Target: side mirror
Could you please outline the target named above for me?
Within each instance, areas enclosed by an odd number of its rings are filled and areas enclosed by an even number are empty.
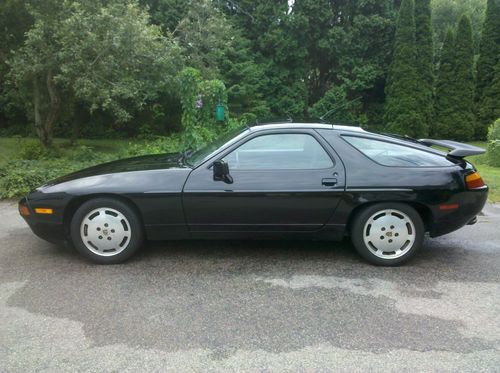
[[[225,161],[221,160],[216,160],[213,164],[213,177],[214,181],[223,181],[226,183],[231,184],[233,183],[233,179],[229,173],[229,167],[227,163]]]

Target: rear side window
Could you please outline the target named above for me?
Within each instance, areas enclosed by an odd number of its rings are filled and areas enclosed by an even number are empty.
[[[412,167],[426,167],[451,166],[455,164],[443,156],[411,147],[374,139],[350,136],[343,136],[344,139],[361,152],[374,161],[380,164],[387,166]]]

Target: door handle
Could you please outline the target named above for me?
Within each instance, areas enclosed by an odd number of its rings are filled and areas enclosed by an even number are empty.
[[[322,181],[322,185],[325,186],[332,187],[336,185],[337,183],[337,179],[335,178],[323,178]]]

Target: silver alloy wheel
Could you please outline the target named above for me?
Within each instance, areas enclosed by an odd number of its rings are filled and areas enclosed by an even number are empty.
[[[416,237],[415,227],[412,220],[404,213],[398,210],[392,209],[386,209],[374,213],[367,221],[363,230],[363,237],[365,245],[372,254],[383,259],[395,259],[400,257],[407,253],[412,247]]]
[[[83,219],[80,226],[80,236],[86,248],[96,255],[105,256],[113,256],[118,254],[124,250],[130,241],[132,232],[129,222],[123,214],[112,208],[103,207],[95,209],[88,213]]]

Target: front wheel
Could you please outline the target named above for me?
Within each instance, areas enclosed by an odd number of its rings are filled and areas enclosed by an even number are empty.
[[[381,203],[368,207],[359,213],[356,217],[352,227],[352,241],[358,253],[371,263],[378,265],[393,266],[401,264],[410,259],[420,248],[423,242],[425,231],[424,226],[419,214],[411,207],[407,205],[399,203]]]
[[[142,225],[137,215],[132,208],[125,203],[121,201],[109,198],[98,198],[86,202],[80,206],[74,215],[71,222],[71,237],[74,245],[77,250],[86,257],[99,264],[114,264],[123,262],[132,256],[141,245],[143,241],[143,230]]]

